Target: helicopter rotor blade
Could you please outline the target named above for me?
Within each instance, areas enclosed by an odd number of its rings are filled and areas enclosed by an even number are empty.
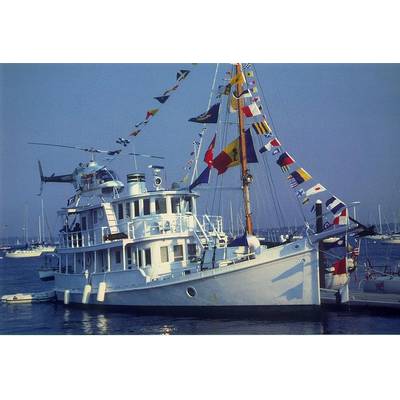
[[[165,157],[153,155],[144,154],[140,153],[128,153],[128,155],[139,156],[147,158],[166,159],[165,158]]]
[[[62,145],[46,143],[36,142],[28,142],[28,144],[37,145],[47,146],[56,147],[61,147],[65,148],[78,149],[82,150],[84,149],[74,146]]]
[[[102,150],[91,147],[92,148],[88,148],[77,146],[62,145],[56,144],[37,142],[28,142],[28,144],[37,145],[66,148],[75,149],[87,152],[94,153],[101,153],[111,155],[119,154],[122,150],[120,149],[114,150],[108,151],[110,150]]]

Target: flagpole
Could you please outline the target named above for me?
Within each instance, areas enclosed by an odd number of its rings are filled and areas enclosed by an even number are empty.
[[[192,184],[197,176],[198,159],[201,152],[204,134],[202,134],[199,144],[197,151],[195,155],[195,162],[194,166],[191,180],[191,184]],[[219,67],[219,62],[218,64],[217,62],[215,71],[211,90],[208,102],[207,110],[210,108],[212,99],[213,93],[215,89],[216,79]],[[203,126],[202,133],[204,133],[207,124],[203,124]]]
[[[240,153],[241,171],[242,185],[244,204],[246,224],[246,231],[248,235],[253,235],[253,224],[251,214],[251,210],[250,195],[249,186],[251,182],[252,178],[249,172],[247,164],[246,139],[245,134],[244,123],[244,119],[242,110],[243,104],[243,99],[238,96],[242,93],[242,83],[240,79],[238,79],[236,84],[237,96],[238,119],[239,125],[239,141]],[[236,76],[239,77],[242,72],[241,64],[237,62],[236,67]]]

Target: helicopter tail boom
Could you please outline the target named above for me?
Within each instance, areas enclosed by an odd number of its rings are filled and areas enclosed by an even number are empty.
[[[38,161],[38,165],[41,183],[40,192],[39,196],[40,195],[41,195],[43,188],[43,183],[53,182],[54,183],[74,183],[74,178],[72,174],[61,175],[55,176],[57,175],[53,174],[50,176],[44,176],[42,166],[40,161]]]

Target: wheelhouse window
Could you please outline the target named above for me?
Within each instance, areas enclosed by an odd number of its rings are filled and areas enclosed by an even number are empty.
[[[167,198],[156,198],[155,200],[155,204],[156,214],[164,214],[167,212],[166,199]]]
[[[93,224],[97,224],[98,220],[97,210],[93,210]]]
[[[161,263],[164,263],[169,262],[168,246],[162,246],[161,248],[160,246]]]
[[[128,246],[126,248],[126,253],[127,263],[128,265],[132,265],[132,247]]]
[[[131,216],[131,204],[130,202],[126,202],[125,205],[125,214],[127,218],[130,218]]]
[[[174,253],[174,261],[183,261],[183,246],[181,245],[174,245],[173,249]]]
[[[118,219],[120,220],[124,218],[124,214],[123,205],[124,204],[120,203],[118,205]]]
[[[87,219],[86,217],[82,217],[81,220],[81,228],[82,230],[86,230],[87,228]]]
[[[140,215],[139,206],[139,200],[135,200],[133,203],[134,209],[134,217],[138,217]]]
[[[145,249],[145,264],[146,266],[150,266],[151,264],[151,249]]]
[[[172,197],[171,200],[171,205],[172,213],[179,213],[181,212],[180,205],[180,198],[178,197]]]
[[[148,197],[147,199],[143,199],[143,215],[150,215],[150,200]]]
[[[188,251],[188,259],[191,261],[195,260],[197,257],[197,248],[196,244],[189,244],[187,245]]]
[[[191,214],[192,210],[192,198],[188,196],[187,195],[184,199],[184,208],[185,212],[190,212]]]
[[[111,170],[105,169],[107,168],[103,168],[96,173],[96,178],[99,182],[100,184],[114,180],[118,180],[118,178],[116,174]]]

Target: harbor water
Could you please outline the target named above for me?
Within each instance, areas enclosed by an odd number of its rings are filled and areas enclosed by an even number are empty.
[[[60,303],[10,304],[2,303],[0,307],[0,334],[5,335],[58,335],[69,334],[78,335],[89,334],[176,335],[215,335],[219,334],[230,335],[243,335],[254,334],[261,335],[278,334],[282,335],[297,334],[400,334],[400,312],[391,313],[363,310],[332,310],[324,309],[316,315],[286,315],[263,315],[256,318],[243,316],[232,318],[153,315],[143,315],[132,312],[101,309],[66,307]],[[19,259],[8,259],[2,253],[0,261],[0,295],[28,292],[51,291],[53,282],[40,282],[37,269],[43,264],[43,258]],[[362,265],[368,257],[374,264],[397,266],[400,262],[400,246],[383,244],[364,241],[361,249],[360,266],[351,279],[351,287],[356,288],[364,277]]]

